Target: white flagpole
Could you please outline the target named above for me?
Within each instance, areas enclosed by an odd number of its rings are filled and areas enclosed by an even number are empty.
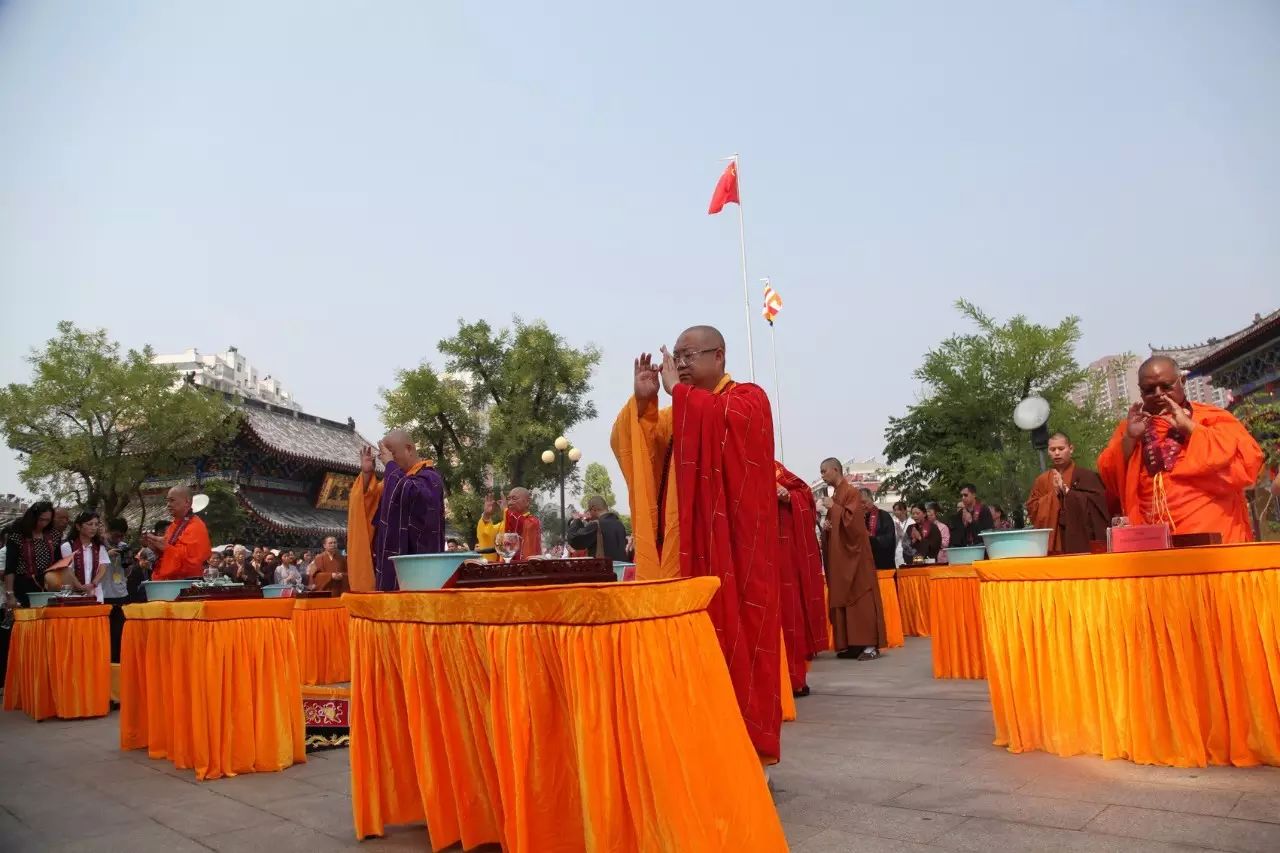
[[[735,165],[736,179],[739,199],[737,204],[739,215],[741,268],[744,291],[744,306],[746,322],[750,374],[752,383],[756,383],[756,377],[754,365],[754,353],[752,333],[752,322],[751,299],[749,289],[747,269],[747,259],[745,245],[745,234],[741,182],[740,155],[736,154],[724,159],[731,160]]]
[[[785,464],[785,454],[783,442],[783,423],[781,393],[781,389],[778,371],[777,362],[776,332],[774,323],[770,321],[770,331],[775,389],[775,409],[777,421],[777,434],[779,457],[779,461]]]

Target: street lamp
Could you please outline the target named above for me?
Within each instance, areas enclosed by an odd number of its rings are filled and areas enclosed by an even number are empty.
[[[1037,450],[1041,472],[1046,469],[1044,455],[1049,436],[1046,425],[1050,415],[1050,405],[1045,399],[1037,395],[1030,395],[1018,403],[1014,410],[1013,419],[1018,428],[1029,433],[1032,446]]]
[[[546,450],[540,455],[544,464],[552,464],[559,458],[560,499],[561,521],[561,546],[563,550],[563,556],[568,556],[567,535],[567,521],[565,489],[567,468],[567,462],[576,463],[582,458],[582,453],[578,448],[570,446],[569,440],[564,435],[555,439],[554,450]]]

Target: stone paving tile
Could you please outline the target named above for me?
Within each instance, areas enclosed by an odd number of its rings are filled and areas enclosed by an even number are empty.
[[[1019,789],[1019,793],[1039,796],[1099,803],[1134,806],[1151,809],[1209,815],[1228,816],[1242,796],[1238,791],[1198,790],[1184,786],[1118,782],[1113,780],[1075,780],[1059,778],[1041,777]]]
[[[209,848],[160,824],[150,821],[116,831],[96,833],[78,840],[52,848],[59,853],[140,853],[144,851],[163,851],[167,853],[207,853]]]
[[[1186,853],[1188,848],[1181,845],[1032,825],[988,818],[971,818],[956,829],[949,831],[933,842],[952,850],[985,853],[992,851],[1036,851],[1040,853]]]
[[[329,851],[348,849],[359,844],[354,839],[344,842],[300,824],[279,818],[271,823],[203,837],[199,842],[207,847],[221,851],[255,851],[259,853],[325,853]]]
[[[190,838],[197,839],[235,829],[249,828],[276,822],[279,816],[233,799],[216,794],[206,793],[198,802],[182,805],[175,805],[168,802],[154,803],[144,808],[143,812],[156,821]]]
[[[1024,795],[982,791],[966,788],[922,786],[891,801],[891,805],[906,808],[968,816],[1010,819],[1017,822],[1071,829],[1081,829],[1104,809],[1104,805]]]
[[[304,780],[288,778],[284,773],[250,773],[199,783],[209,788],[213,792],[261,808],[272,803],[307,796],[317,796],[324,790]]]
[[[810,837],[793,848],[793,853],[937,853],[946,849],[942,847],[874,836],[852,834],[832,829],[828,829]]]
[[[1268,795],[1248,793],[1243,794],[1228,817],[1274,823],[1280,823],[1280,784],[1276,789],[1276,795]]]
[[[330,792],[319,792],[313,795],[275,802],[266,806],[266,810],[280,817],[323,833],[342,841],[356,841],[351,806],[349,797]]]
[[[854,835],[870,835],[918,843],[938,843],[938,839],[966,822],[968,818],[963,816],[885,806],[859,804],[840,813],[832,828]]]
[[[1092,832],[1200,846],[1208,848],[1241,853],[1274,853],[1280,849],[1280,826],[1270,823],[1162,811],[1123,806],[1109,806],[1086,827]]]

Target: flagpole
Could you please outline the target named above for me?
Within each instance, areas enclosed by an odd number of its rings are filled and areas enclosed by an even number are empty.
[[[746,323],[750,374],[752,383],[756,383],[756,375],[754,365],[754,353],[752,333],[751,299],[749,289],[747,269],[747,259],[745,245],[745,231],[741,184],[740,155],[735,154],[726,159],[734,161],[737,183],[740,238],[741,271],[744,290],[744,308]]]
[[[778,371],[777,360],[776,331],[774,323],[769,321],[772,353],[772,359],[775,384],[775,404],[774,409],[776,413],[779,461],[785,464],[785,454],[783,442],[783,423],[781,393],[781,389]]]

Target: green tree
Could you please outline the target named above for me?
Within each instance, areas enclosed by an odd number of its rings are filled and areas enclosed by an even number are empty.
[[[902,416],[891,418],[886,431],[885,458],[905,464],[902,473],[888,479],[882,488],[900,491],[913,500],[936,499],[946,508],[955,504],[962,483],[973,482],[988,502],[1003,504],[1011,513],[1020,510],[1040,465],[1027,435],[1014,425],[1011,414],[1019,401],[1034,392],[1050,402],[1049,431],[1064,431],[1072,438],[1077,458],[1090,465],[1107,439],[1120,413],[1104,411],[1098,403],[1095,383],[1084,407],[1070,401],[1069,392],[1091,379],[1075,360],[1074,349],[1080,338],[1079,318],[1072,316],[1051,327],[1035,324],[1020,315],[1000,324],[967,301],[957,301],[956,308],[978,328],[974,333],[953,335],[928,352],[913,376],[925,384],[924,396]]]
[[[1232,412],[1250,432],[1263,450],[1264,462],[1254,487],[1249,493],[1252,513],[1262,539],[1273,540],[1280,537],[1280,511],[1277,507],[1276,495],[1271,490],[1273,479],[1272,472],[1280,467],[1280,398],[1259,392],[1244,398],[1240,403],[1233,407]]]
[[[434,459],[447,487],[451,522],[468,536],[480,515],[485,494],[518,485],[537,491],[558,486],[559,466],[541,463],[541,452],[552,447],[555,438],[597,415],[589,396],[591,375],[601,356],[596,347],[573,348],[541,321],[526,323],[516,317],[511,328],[496,330],[485,321],[471,322],[460,320],[457,334],[438,343],[445,361],[441,370],[426,362],[414,369],[397,371],[395,388],[383,391],[382,419],[390,427],[405,427]],[[569,481],[577,483],[579,473],[573,465]]]
[[[98,508],[107,517],[116,517],[135,498],[144,479],[204,454],[235,432],[235,414],[222,397],[208,394],[190,385],[177,386],[171,369],[153,364],[150,347],[121,354],[119,344],[108,339],[105,329],[86,331],[65,320],[57,325],[58,335],[28,357],[34,373],[29,384],[10,384],[0,392],[0,430],[9,446],[20,453],[22,482],[37,493],[74,493],[83,506]]]
[[[587,464],[583,478],[583,492],[580,505],[585,509],[591,496],[601,496],[610,508],[615,508],[616,499],[612,489],[611,477],[603,464],[596,462]]]
[[[204,483],[203,491],[209,498],[209,505],[201,515],[208,528],[211,539],[214,544],[240,541],[247,525],[247,515],[236,496],[234,486],[221,480],[212,480]]]

